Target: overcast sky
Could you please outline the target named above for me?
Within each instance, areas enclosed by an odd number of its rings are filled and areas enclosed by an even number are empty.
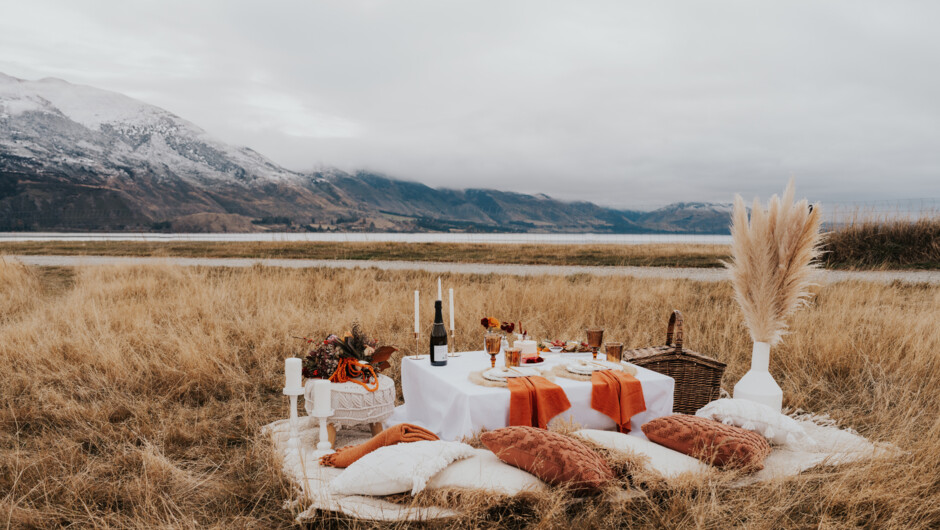
[[[629,207],[652,207],[678,200],[729,201],[736,191],[748,198],[781,190],[792,175],[799,193],[823,201],[940,198],[940,1],[690,1],[680,2],[508,1],[354,1],[1,0],[0,17],[0,72],[31,80],[51,76],[124,93],[175,112],[223,140],[251,147],[292,170],[326,166],[372,170],[438,187],[491,187]]]

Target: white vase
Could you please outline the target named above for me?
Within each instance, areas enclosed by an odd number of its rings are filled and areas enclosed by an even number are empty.
[[[769,362],[770,344],[765,342],[755,342],[753,346],[751,368],[734,387],[733,394],[734,399],[745,399],[764,404],[777,411],[782,411],[782,391],[769,372]]]

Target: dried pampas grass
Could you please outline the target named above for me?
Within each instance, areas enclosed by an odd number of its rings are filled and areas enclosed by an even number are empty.
[[[786,318],[800,306],[807,303],[813,273],[818,266],[815,260],[820,252],[821,236],[820,232],[821,218],[818,205],[810,206],[806,199],[794,203],[794,185],[791,179],[781,200],[776,194],[770,200],[766,210],[755,198],[749,222],[744,200],[738,195],[735,200],[731,231],[732,237],[732,261],[725,264],[729,268],[736,297],[753,340],[774,345],[780,342],[787,328]]]

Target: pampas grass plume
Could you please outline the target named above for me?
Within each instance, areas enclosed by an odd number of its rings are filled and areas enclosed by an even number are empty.
[[[816,259],[820,253],[821,235],[820,231],[821,219],[819,205],[810,206],[805,199],[794,203],[794,185],[791,179],[782,198],[774,195],[770,200],[766,209],[755,198],[751,211],[750,222],[743,198],[736,194],[732,219],[732,261],[726,265],[730,271],[736,299],[741,309],[752,339],[756,342],[765,342],[775,345],[780,342],[787,329],[786,319],[799,307],[807,303],[813,274],[818,267]]]

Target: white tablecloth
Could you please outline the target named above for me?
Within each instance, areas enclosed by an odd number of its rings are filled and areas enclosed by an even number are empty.
[[[468,378],[468,373],[490,367],[490,358],[484,351],[464,352],[460,357],[450,357],[445,367],[431,366],[428,357],[418,360],[406,357],[402,360],[401,375],[404,401],[386,422],[386,426],[402,423],[413,423],[429,429],[445,440],[458,440],[466,436],[471,436],[482,428],[490,430],[504,427],[508,425],[510,393],[506,388],[485,387],[472,383]],[[637,379],[641,382],[647,410],[631,419],[631,433],[642,437],[641,425],[653,419],[672,414],[675,380],[662,374],[638,367]],[[590,407],[592,388],[591,382],[557,377],[554,382],[563,388],[572,406],[554,419],[572,419],[584,428],[612,430],[616,428],[614,420]],[[546,360],[545,368],[576,357],[590,358],[590,353],[580,355],[542,353]],[[502,354],[497,361],[497,366],[503,365]],[[597,359],[603,359],[605,355],[599,354]]]

